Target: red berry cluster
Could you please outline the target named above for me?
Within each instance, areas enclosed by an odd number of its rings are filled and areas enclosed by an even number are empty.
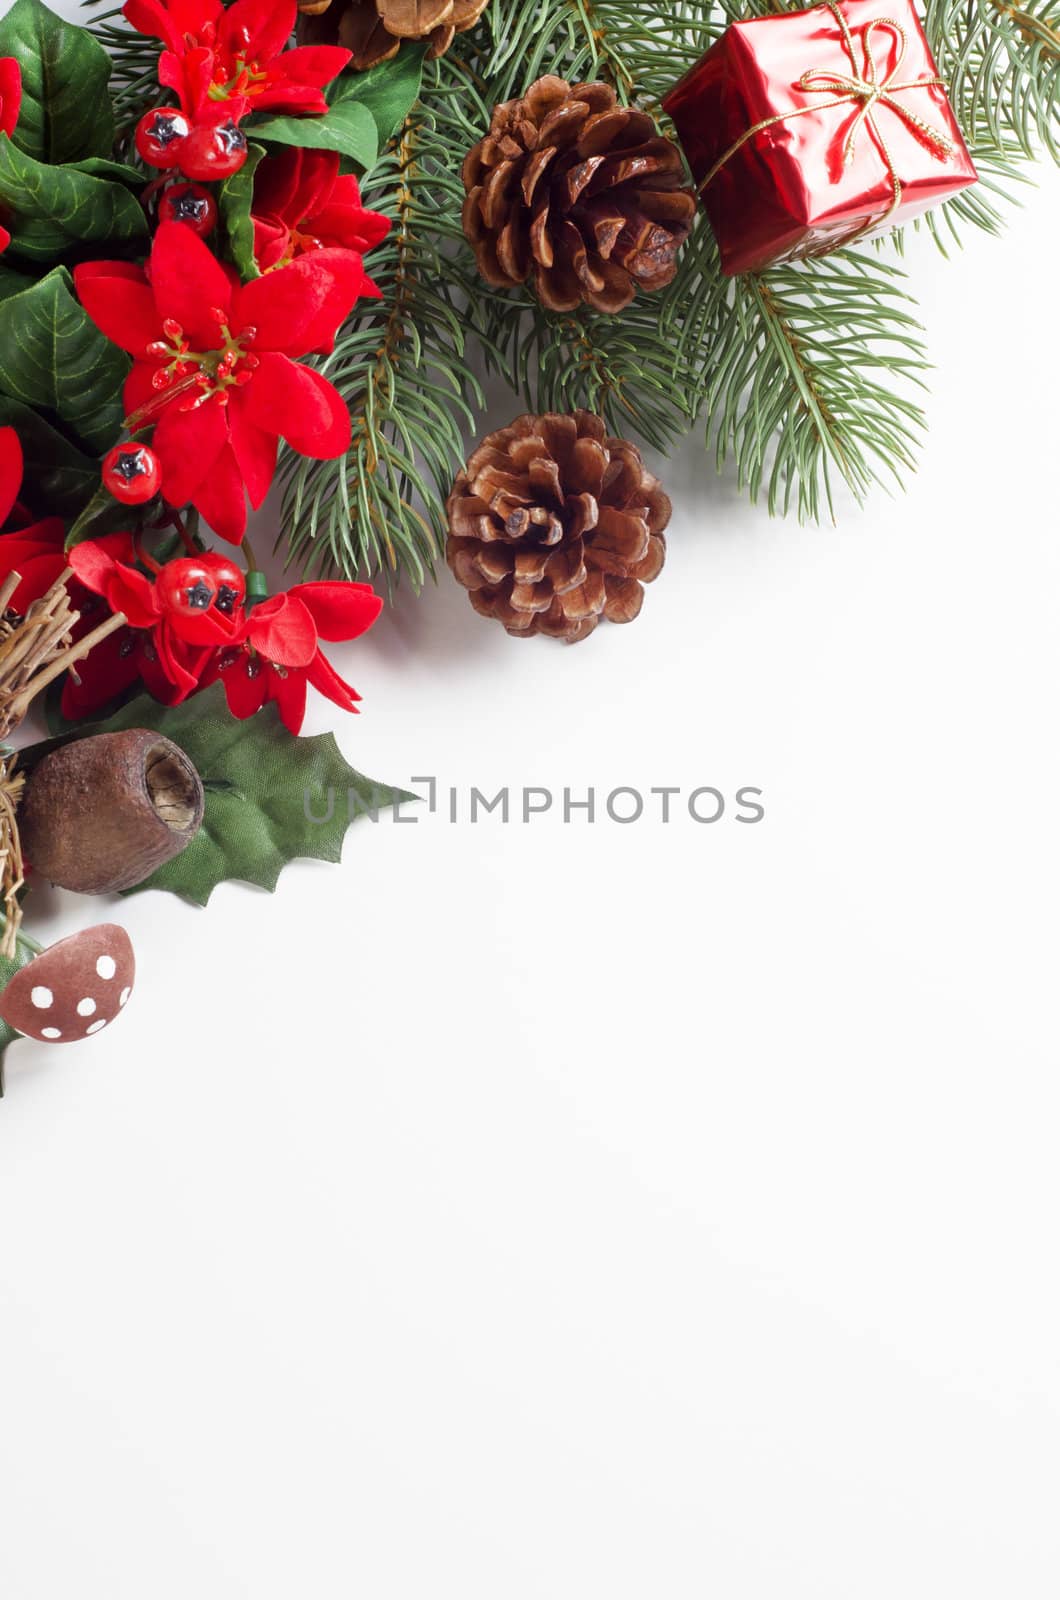
[[[179,169],[186,178],[199,182],[223,180],[237,172],[245,162],[248,148],[246,136],[232,117],[193,125],[182,111],[176,108],[158,107],[145,114],[137,125],[135,139],[137,151],[146,163],[162,170]],[[198,227],[197,231],[204,233],[209,229]]]

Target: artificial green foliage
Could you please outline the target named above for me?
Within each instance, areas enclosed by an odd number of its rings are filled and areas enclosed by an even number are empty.
[[[254,234],[251,212],[255,170],[265,154],[264,146],[249,141],[246,161],[241,170],[218,186],[217,193],[221,251],[238,272],[243,283],[260,275],[254,256]]]
[[[182,853],[133,890],[165,889],[204,906],[219,883],[230,880],[246,881],[272,892],[284,866],[299,857],[338,862],[350,823],[416,797],[366,778],[345,763],[332,734],[296,738],[285,728],[271,703],[249,720],[237,721],[228,711],[222,685],[218,684],[175,707],[164,707],[146,695],[136,698],[102,724],[83,725],[72,737],[133,728],[150,728],[166,736],[183,749],[202,777],[206,798],[204,823],[198,835]],[[48,751],[70,740],[70,735],[24,750],[19,765],[28,770]]]
[[[15,957],[9,958],[0,954],[0,993],[5,988],[17,971],[35,958],[37,951],[28,944],[20,939],[16,945]],[[4,1060],[7,1048],[16,1040],[23,1036],[0,1018],[0,1099],[4,1094],[5,1087],[4,1076]]]
[[[255,140],[265,144],[329,150],[347,158],[361,171],[372,165],[378,154],[378,137],[376,123],[367,106],[353,100],[334,106],[325,116],[309,118],[289,115],[265,116],[246,127]]]
[[[344,72],[324,91],[332,108],[358,103],[367,109],[376,126],[376,155],[396,135],[420,95],[425,47],[418,45],[408,45],[391,61],[385,61],[365,72]]]
[[[120,432],[123,414],[121,391],[130,364],[128,357],[100,333],[74,297],[67,271],[58,267],[29,288],[0,302],[0,393],[59,421],[70,438],[98,454],[114,443]]]
[[[35,160],[56,165],[79,161],[87,157],[111,157],[114,143],[114,119],[108,85],[112,66],[105,50],[89,32],[60,18],[39,0],[18,0],[0,21],[0,56],[12,56],[19,61],[22,80],[22,104],[13,140],[17,148]]]
[[[350,405],[354,445],[344,461],[311,462],[286,454],[282,537],[295,568],[423,582],[442,548],[445,494],[486,417],[478,376],[492,372],[516,389],[509,410],[584,407],[602,412],[612,429],[666,451],[693,428],[711,453],[772,510],[827,517],[839,489],[861,500],[876,482],[900,482],[913,469],[924,421],[920,402],[929,360],[909,281],[896,266],[904,235],[738,281],[722,279],[709,227],[701,215],[670,288],[611,318],[587,311],[557,315],[543,311],[527,292],[496,292],[481,280],[461,228],[462,160],[488,127],[491,110],[545,73],[611,82],[621,98],[659,114],[665,94],[733,19],[797,8],[776,0],[535,0],[494,0],[480,21],[437,62],[414,61],[423,75],[421,97],[364,181],[366,203],[394,218],[392,233],[366,263],[385,298],[359,307],[322,366]],[[1028,161],[1042,153],[1060,159],[1060,0],[924,0],[927,31],[982,180],[915,224],[950,254],[972,228],[996,234],[1028,181]],[[123,32],[111,17],[97,32],[115,50],[120,109],[142,104],[154,46]],[[360,95],[355,74],[345,74],[330,98]]]
[[[0,393],[0,426],[14,426],[23,451],[24,473],[20,498],[38,517],[55,516],[74,516],[99,487],[100,475],[98,459],[77,447],[44,417],[24,404]]]
[[[12,56],[19,61],[23,90],[18,122],[11,136],[0,135],[0,209],[12,238],[5,265],[37,269],[106,247],[114,254],[128,253],[147,237],[146,219],[134,192],[141,180],[137,172],[113,160],[115,126],[108,84],[112,67],[106,52],[88,31],[64,21],[38,0],[19,0],[0,21],[0,56]]]
[[[112,255],[129,255],[148,240],[147,218],[135,192],[123,182],[97,175],[88,164],[58,166],[36,161],[24,153],[5,135],[0,133],[0,203],[9,217],[11,264],[45,267],[69,258],[72,254],[97,255],[104,248]],[[105,171],[127,171],[116,163],[103,163]],[[138,174],[132,173],[132,182],[139,184]]]

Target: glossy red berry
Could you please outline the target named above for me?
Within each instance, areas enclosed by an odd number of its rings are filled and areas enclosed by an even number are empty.
[[[247,140],[241,129],[232,119],[225,122],[195,126],[181,148],[179,160],[180,168],[189,179],[201,181],[221,180],[230,177],[242,167],[247,157]]]
[[[155,453],[147,446],[130,442],[113,447],[104,458],[102,465],[102,479],[104,486],[115,499],[126,505],[140,505],[151,499],[159,490],[162,477],[161,463]]]
[[[156,580],[156,590],[164,608],[178,617],[200,616],[210,611],[217,596],[217,584],[204,558],[188,557],[167,562],[161,569]]]
[[[216,587],[214,605],[216,610],[230,617],[244,602],[246,591],[245,575],[239,566],[228,557],[219,553],[209,552],[202,559]]]
[[[169,169],[177,166],[183,148],[192,130],[188,118],[179,109],[163,107],[148,112],[141,119],[135,131],[135,145],[142,159],[150,165],[163,169]]]
[[[217,205],[209,191],[196,183],[178,183],[166,189],[159,203],[159,221],[179,221],[189,226],[197,236],[206,237],[214,228],[218,214]]]

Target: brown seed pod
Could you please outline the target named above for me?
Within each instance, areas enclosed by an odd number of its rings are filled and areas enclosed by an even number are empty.
[[[24,856],[36,871],[57,885],[80,893],[101,894],[132,888],[185,848],[201,826],[205,797],[198,773],[186,754],[175,743],[150,730],[135,729],[95,735],[62,746],[44,757],[28,777],[18,817]]]
[[[46,1043],[70,1043],[97,1033],[116,1018],[129,999],[135,979],[135,958],[129,935],[117,924],[101,924],[84,930],[54,944],[16,973],[0,994],[0,1017],[19,1033]]]

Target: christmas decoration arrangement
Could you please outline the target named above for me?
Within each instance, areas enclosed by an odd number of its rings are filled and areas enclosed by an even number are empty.
[[[36,880],[88,895],[167,889],[202,904],[226,878],[274,888],[283,865],[300,854],[336,861],[349,821],[404,798],[348,768],[331,736],[301,736],[309,690],[349,713],[359,701],[326,649],[365,634],[400,578],[418,588],[443,558],[478,614],[514,635],[580,643],[604,623],[632,622],[664,568],[670,501],[645,459],[693,430],[769,509],[829,515],[839,482],[857,498],[912,469],[923,421],[916,397],[928,361],[901,255],[903,225],[927,227],[944,251],[972,227],[998,232],[1004,206],[1038,154],[1060,158],[1060,0],[831,0],[806,10],[759,0],[269,0],[132,0],[73,25],[36,0],[17,0],[0,20],[0,1048],[19,1035],[65,1044],[100,1032],[128,1003],[136,964],[127,935],[106,921],[41,951],[22,924]],[[516,392],[510,423],[487,432],[481,378],[502,375]],[[319,823],[305,796],[339,788],[357,802]],[[52,736],[17,748],[8,742],[33,707]]]

